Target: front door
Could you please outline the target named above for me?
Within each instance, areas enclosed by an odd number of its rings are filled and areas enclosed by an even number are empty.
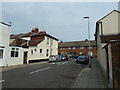
[[[23,61],[24,59],[24,64],[27,64],[27,56],[28,52],[24,52],[24,56],[23,59],[24,57]]]

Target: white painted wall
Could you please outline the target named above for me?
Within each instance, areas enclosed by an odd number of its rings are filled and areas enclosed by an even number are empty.
[[[106,61],[106,53],[105,49],[102,49],[102,46],[105,46],[101,44],[103,43],[100,43],[101,41],[99,36],[97,39],[98,43],[97,41],[97,59],[105,75],[107,70]]]
[[[10,46],[9,49],[10,53],[9,54],[9,58],[7,62],[6,61],[8,67],[9,66],[10,66],[23,64],[23,59],[24,51],[22,47],[18,47]],[[18,57],[11,57],[11,52],[12,48],[18,48],[19,49],[18,52]]]
[[[119,31],[120,26],[118,26],[118,21],[120,21],[120,13],[114,11],[114,12],[109,15],[100,21],[101,23],[102,21],[103,29],[103,35],[116,34],[120,33],[120,29]],[[100,65],[105,75],[107,74],[107,60],[105,47],[103,50],[102,48],[107,44],[105,43],[101,43],[100,37],[101,33],[101,27],[99,22],[99,29],[97,33],[97,58]],[[113,79],[112,76],[113,78],[112,73],[112,59],[111,55],[112,57],[111,52],[111,45],[108,45],[108,52],[109,66],[109,73],[110,83],[112,87],[112,81]]]
[[[118,31],[118,20],[120,20],[120,18],[117,17],[120,17],[120,13],[119,13],[115,11],[113,12],[109,15],[100,21],[101,23],[102,21],[103,29],[103,34],[106,35],[112,34],[116,34],[120,33],[120,31]],[[100,26],[99,28],[101,28]],[[119,27],[120,27],[120,26],[119,25]]]
[[[32,60],[43,59],[48,59],[50,55],[50,48],[52,49],[52,53],[51,54],[53,55],[57,55],[58,53],[58,41],[55,40],[51,38],[49,38],[49,46],[47,43],[47,36],[45,36],[45,38],[41,43],[36,46],[31,46],[29,49],[28,56],[28,60]],[[49,49],[49,55],[47,58],[46,54],[46,50]],[[52,39],[53,40],[53,44],[51,45],[50,46],[51,40]],[[42,49],[42,53],[40,53],[40,49]],[[31,54],[31,50],[33,50],[33,54]],[[35,50],[36,48],[36,52]]]
[[[9,46],[10,40],[10,33],[11,27],[8,26],[1,23],[0,24],[0,48],[3,48],[3,58],[0,58],[0,66],[11,66],[16,65],[23,64],[23,49],[21,47]],[[19,49],[19,53],[18,57],[11,57],[11,49],[14,48],[18,48]]]
[[[8,26],[0,23],[0,46],[8,46],[10,41],[9,38],[10,40],[10,29],[12,29]]]
[[[109,44],[108,47],[108,52],[109,64],[109,74],[110,82],[110,86],[113,86],[113,78],[112,65],[112,55],[111,48],[111,44]]]
[[[3,47],[3,51],[4,49],[3,54],[3,58],[0,58],[0,66],[5,66],[6,64],[6,62],[9,58],[9,51],[8,53],[9,49],[10,35],[10,29],[12,29],[8,26],[1,23],[0,24],[0,47]]]
[[[58,55],[58,41],[54,40],[53,41],[53,45],[51,46],[52,48],[52,55]]]

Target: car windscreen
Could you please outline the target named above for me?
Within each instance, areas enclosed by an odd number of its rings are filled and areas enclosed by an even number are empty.
[[[50,57],[55,57],[55,55],[51,55]]]
[[[77,58],[81,59],[88,58],[85,56],[80,56]]]

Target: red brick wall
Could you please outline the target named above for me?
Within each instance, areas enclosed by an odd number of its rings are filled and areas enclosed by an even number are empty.
[[[71,48],[72,49],[68,49],[68,47],[66,47],[62,49],[60,47],[58,50],[59,53],[63,52],[66,53],[67,52],[68,53],[72,52],[77,54],[75,55],[80,55],[80,52],[82,52],[86,54],[88,54],[89,50],[88,47],[84,47],[84,49],[80,49],[80,47],[75,47],[75,49]],[[96,57],[96,47],[92,47],[92,49],[90,49],[90,52],[93,52],[93,57]]]
[[[31,41],[32,40],[44,39],[44,36],[38,36],[34,37],[31,37]]]

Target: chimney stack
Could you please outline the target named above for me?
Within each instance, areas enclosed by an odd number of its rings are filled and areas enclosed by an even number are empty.
[[[37,26],[36,28],[32,28],[32,29],[31,33],[32,32],[38,33],[39,30]]]
[[[35,30],[36,29],[32,28],[31,32],[35,32]]]
[[[37,33],[38,33],[39,30],[37,26],[35,29],[36,34]]]

